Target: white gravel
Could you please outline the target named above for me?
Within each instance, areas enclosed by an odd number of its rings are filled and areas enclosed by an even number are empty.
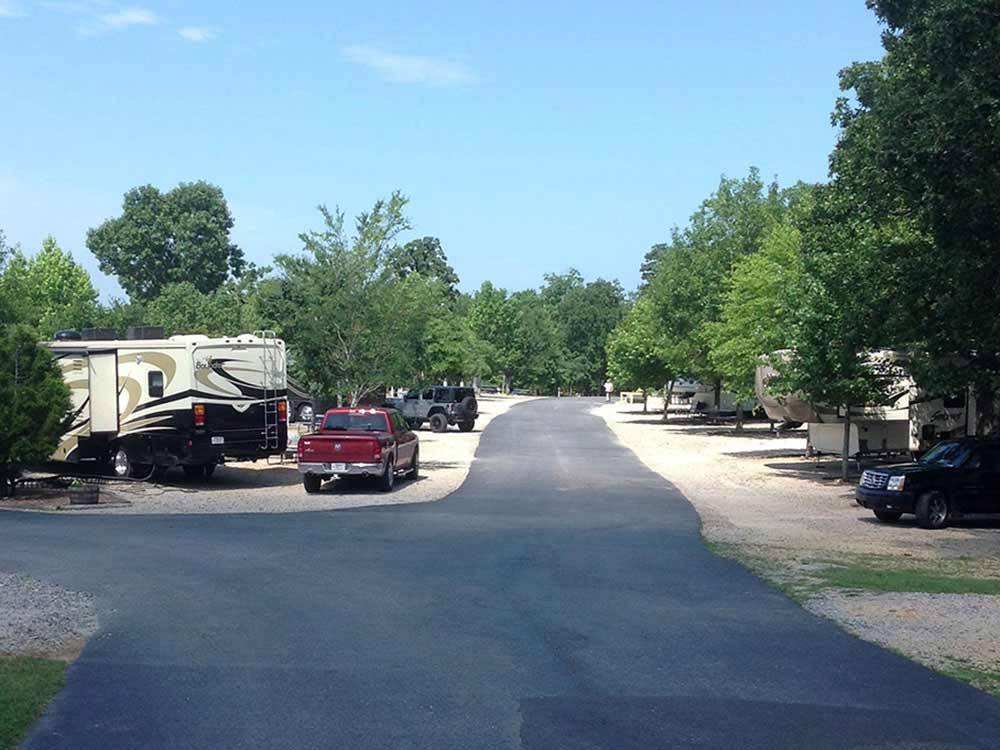
[[[366,506],[429,502],[439,500],[456,490],[464,481],[471,467],[483,431],[495,417],[530,398],[484,396],[479,399],[480,414],[473,432],[463,433],[453,428],[440,435],[425,429],[419,431],[421,466],[421,476],[416,480],[399,478],[393,491],[386,494],[378,491],[372,482],[330,483],[318,494],[306,494],[295,463],[291,461],[270,464],[265,462],[228,464],[219,468],[210,480],[187,480],[179,470],[170,473],[163,483],[114,484],[111,491],[102,490],[102,502],[112,499],[128,501],[119,507],[75,508],[71,513],[129,514],[280,513],[327,510]]]
[[[0,572],[0,655],[31,655],[70,659],[76,656],[86,640],[97,630],[98,622],[94,606],[89,595],[70,591],[20,574]]]
[[[983,670],[995,672],[1000,664],[1000,596],[960,594],[890,593],[841,592],[830,592],[804,602],[807,609],[838,622],[849,631],[866,640],[902,651],[914,659],[931,667],[947,669],[956,662],[963,662]]]

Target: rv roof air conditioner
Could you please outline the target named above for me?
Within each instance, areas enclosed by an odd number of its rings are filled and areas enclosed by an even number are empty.
[[[60,330],[56,331],[53,337],[53,340],[58,341],[79,341],[83,339],[79,331],[67,329],[65,330]]]

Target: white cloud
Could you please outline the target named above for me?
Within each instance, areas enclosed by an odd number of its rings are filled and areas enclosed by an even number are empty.
[[[435,58],[391,53],[372,46],[362,45],[352,45],[343,49],[342,54],[348,61],[368,68],[374,71],[383,79],[391,82],[420,84],[430,86],[455,86],[471,84],[477,82],[477,77],[471,69],[461,63]]]
[[[80,32],[86,35],[94,35],[109,31],[119,31],[136,26],[153,26],[161,23],[158,15],[149,9],[136,7],[129,7],[97,15],[94,19],[83,24],[79,28]]]
[[[0,0],[0,18],[16,18],[25,15],[18,4],[10,0]]]
[[[205,27],[187,26],[178,28],[177,33],[183,38],[191,42],[198,43],[209,41],[217,37],[217,32],[211,28]]]

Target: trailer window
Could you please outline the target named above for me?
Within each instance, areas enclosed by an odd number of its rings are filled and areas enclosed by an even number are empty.
[[[164,374],[160,371],[151,371],[148,375],[148,387],[149,397],[158,398],[164,396]]]

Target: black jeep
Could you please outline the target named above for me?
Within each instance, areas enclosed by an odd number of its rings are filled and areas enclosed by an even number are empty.
[[[478,416],[478,404],[474,389],[465,387],[445,386],[435,386],[426,388],[409,390],[402,399],[388,399],[386,405],[399,410],[413,430],[428,422],[433,432],[445,432],[449,425],[457,425],[462,432],[470,432],[474,427],[475,421]]]
[[[856,501],[862,506],[871,510],[879,520],[890,522],[898,520],[903,513],[915,513],[918,524],[923,528],[938,529],[947,526],[950,519],[966,514],[1000,513],[1000,441],[992,439],[965,438],[940,442],[915,462],[864,471],[856,491]]]

